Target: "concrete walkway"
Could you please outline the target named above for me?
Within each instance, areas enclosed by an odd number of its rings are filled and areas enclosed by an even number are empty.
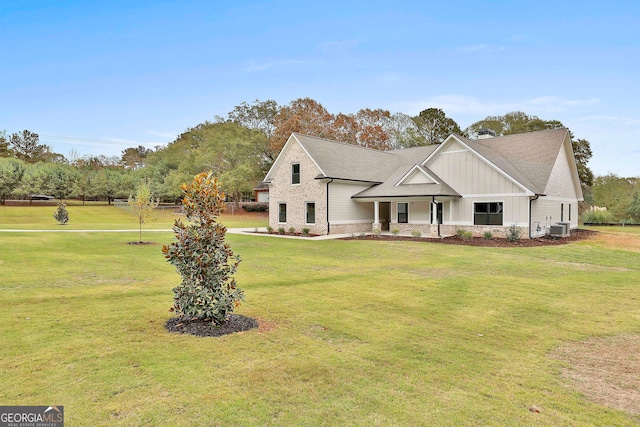
[[[267,229],[263,227],[259,228],[228,228],[226,233],[233,234],[241,234],[259,237],[267,237],[306,240],[321,240],[338,239],[347,237],[351,237],[351,234],[341,234],[314,236],[297,236],[274,234],[267,233]],[[53,229],[32,230],[24,229],[0,229],[0,233],[4,232],[11,233],[49,233],[53,232],[68,233],[137,233],[140,231],[136,229],[102,230],[80,229],[79,230],[58,228],[60,229]],[[172,232],[172,229],[143,229],[144,234],[152,232]]]

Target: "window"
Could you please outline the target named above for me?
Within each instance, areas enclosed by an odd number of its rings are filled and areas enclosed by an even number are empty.
[[[474,225],[503,225],[503,202],[476,202],[474,205]]]
[[[294,184],[300,184],[300,164],[292,164],[291,171],[291,183]]]
[[[569,204],[568,207],[568,220],[570,223],[571,219],[571,204]]]
[[[564,204],[561,204],[560,220],[561,222],[564,221]]]
[[[399,203],[397,204],[398,212],[398,223],[408,223],[408,203]]]
[[[306,223],[309,224],[315,224],[315,203],[313,202],[307,202],[306,205]]]
[[[286,223],[286,216],[287,212],[286,203],[280,203],[279,206],[279,212],[278,221],[281,223]]]

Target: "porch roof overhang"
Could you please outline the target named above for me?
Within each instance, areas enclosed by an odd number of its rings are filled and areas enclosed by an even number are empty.
[[[441,195],[408,195],[404,196],[389,196],[367,197],[358,197],[352,196],[352,199],[357,202],[381,202],[404,201],[433,201],[434,197],[439,201],[446,201],[460,198],[463,196]]]
[[[419,200],[431,200],[435,197],[440,198],[461,198],[462,196],[446,184],[442,183],[437,184],[433,183],[425,183],[421,184],[408,184],[397,186],[384,185],[375,186],[360,192],[352,196],[352,199],[359,201],[371,201],[392,200],[399,199],[404,200],[408,199]]]

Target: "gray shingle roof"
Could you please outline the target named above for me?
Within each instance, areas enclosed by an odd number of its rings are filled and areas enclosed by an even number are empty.
[[[456,137],[493,163],[517,181],[537,194],[543,194],[545,190],[551,173],[568,131],[566,128],[555,129],[476,140],[472,140],[456,135]]]
[[[358,198],[379,197],[442,196],[460,197],[461,196],[428,168],[428,161],[422,168],[439,182],[430,184],[407,184],[396,186],[400,179],[416,165],[422,165],[439,146],[435,145],[424,146],[386,152],[331,140],[294,133],[293,135],[322,171],[321,177],[366,182],[371,182],[373,186],[352,197]],[[458,135],[454,136],[521,184],[537,194],[543,194],[559,152],[568,133],[567,129],[556,129],[477,140],[472,140]]]
[[[385,181],[399,166],[407,163],[411,166],[424,160],[433,152],[436,146],[418,147],[404,150],[382,151],[310,136],[294,133],[295,137],[320,168],[326,178],[330,178],[380,183]]]
[[[373,186],[353,196],[353,198],[408,197],[433,196],[445,196],[460,197],[460,195],[430,170],[423,166],[420,167],[437,181],[437,183],[410,184],[396,185],[415,164],[405,164],[397,168],[394,172],[386,181],[379,185]]]

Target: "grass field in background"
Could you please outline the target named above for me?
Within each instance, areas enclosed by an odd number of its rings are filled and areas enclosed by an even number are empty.
[[[170,242],[173,234],[158,232],[144,236],[158,245],[136,246],[126,244],[138,237],[133,233],[0,233],[0,264],[0,404],[5,405],[64,405],[68,425],[169,425],[173,426],[292,425],[430,426],[435,425],[636,425],[637,419],[589,401],[560,378],[561,363],[547,356],[561,343],[590,337],[640,332],[639,280],[640,252],[612,246],[604,233],[593,239],[567,245],[532,248],[479,248],[415,242],[356,241],[310,241],[239,235],[227,236],[235,252],[244,257],[236,276],[248,299],[236,312],[260,319],[263,328],[216,339],[169,334],[164,328],[178,276],[159,251],[162,244]],[[541,409],[540,414],[527,411],[533,404]]]
[[[0,206],[0,229],[37,229],[62,230],[66,229],[77,230],[103,230],[126,229],[137,230],[139,226],[137,217],[128,211],[105,203],[89,203],[85,205],[73,204],[66,207],[69,214],[69,222],[62,226],[52,217],[56,210],[55,206]],[[241,214],[225,214],[220,217],[220,221],[228,227],[266,227],[268,222],[266,214],[248,213],[241,210]],[[152,219],[143,224],[143,234],[145,229],[170,229],[175,219],[185,217],[169,209],[163,210],[157,209]]]

